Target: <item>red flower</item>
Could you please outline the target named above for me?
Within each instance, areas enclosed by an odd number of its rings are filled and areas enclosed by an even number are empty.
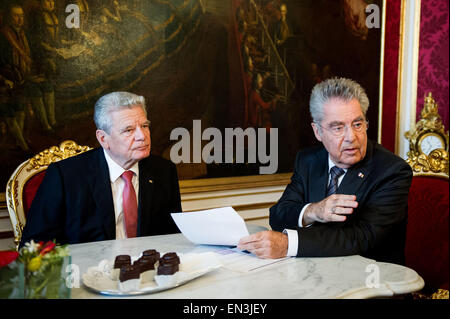
[[[19,255],[20,254],[16,251],[0,251],[0,268],[1,268],[9,264],[15,260],[16,260]]]
[[[54,242],[50,241],[48,241],[43,247],[41,251],[40,250],[40,255],[42,255],[42,256],[54,249],[54,248],[56,245]]]

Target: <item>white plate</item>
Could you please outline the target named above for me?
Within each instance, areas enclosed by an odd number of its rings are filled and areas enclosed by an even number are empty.
[[[193,253],[185,254],[177,254],[180,258],[180,270],[173,275],[156,275],[153,282],[141,283],[138,290],[122,291],[119,287],[117,280],[112,280],[109,273],[113,265],[113,261],[103,260],[96,267],[90,267],[86,273],[82,275],[83,283],[86,287],[100,294],[110,296],[130,296],[154,293],[178,287],[190,281],[216,269],[222,266],[219,260],[210,252],[197,254]],[[135,256],[132,260],[137,260]]]

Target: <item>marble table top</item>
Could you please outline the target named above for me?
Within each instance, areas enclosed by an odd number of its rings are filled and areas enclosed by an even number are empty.
[[[131,298],[198,299],[242,299],[311,299],[388,297],[417,291],[423,288],[425,281],[413,270],[403,266],[381,262],[356,255],[352,256],[325,258],[289,258],[267,266],[245,273],[234,271],[224,267],[216,269],[181,286],[156,293],[135,296]],[[72,264],[79,266],[80,275],[86,272],[89,267],[96,266],[103,259],[113,260],[118,254],[128,254],[132,256],[137,256],[145,249],[155,249],[162,252],[174,251],[180,253],[198,253],[223,249],[225,247],[218,246],[196,245],[187,240],[182,234],[167,235],[146,237],[71,245]],[[77,299],[92,298],[129,298],[106,296],[96,293],[86,288],[80,279],[80,288],[72,288],[71,298]],[[253,227],[250,232],[258,231]]]

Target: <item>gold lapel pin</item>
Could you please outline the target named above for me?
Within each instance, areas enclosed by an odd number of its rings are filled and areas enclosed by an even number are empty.
[[[152,181],[151,179],[147,182],[152,183],[153,183],[153,179]]]
[[[363,178],[364,178],[364,174],[361,172],[359,172],[358,177]]]

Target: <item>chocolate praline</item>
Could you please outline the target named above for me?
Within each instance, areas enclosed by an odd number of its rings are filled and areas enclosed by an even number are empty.
[[[124,266],[131,265],[131,257],[128,255],[117,255],[115,259],[114,268],[120,268]]]
[[[176,263],[179,264],[180,262],[179,256],[175,253],[174,252],[170,252],[165,254],[160,258],[160,263],[163,262],[163,263],[166,262]]]
[[[175,263],[160,263],[158,267],[157,274],[160,275],[172,275],[176,273],[179,269],[179,264]]]
[[[150,249],[143,251],[142,255],[145,256],[152,256],[157,254],[158,256],[159,254],[159,252],[154,249]]]
[[[133,265],[139,268],[140,272],[144,272],[149,270],[153,270],[155,269],[154,265],[156,261],[152,258],[145,257],[141,257],[133,263]]]
[[[152,260],[155,262],[159,260],[160,256],[160,253],[153,249],[149,249],[151,250],[147,250],[142,253],[142,257],[140,258],[144,258]]]
[[[133,279],[139,279],[140,277],[140,271],[139,267],[132,265],[127,265],[129,266],[125,266],[120,269],[120,273],[119,280],[122,282]]]

